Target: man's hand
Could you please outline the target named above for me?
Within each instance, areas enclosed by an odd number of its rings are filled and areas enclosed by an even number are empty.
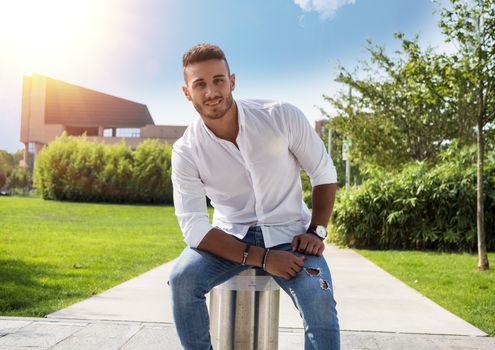
[[[310,233],[306,233],[296,236],[295,236],[291,244],[293,251],[297,251],[304,254],[321,256],[325,248],[325,245],[321,239],[314,234]]]
[[[270,250],[267,257],[266,264],[266,271],[273,275],[281,277],[288,280],[295,276],[299,272],[301,271],[304,265],[304,256],[298,256],[286,251]]]

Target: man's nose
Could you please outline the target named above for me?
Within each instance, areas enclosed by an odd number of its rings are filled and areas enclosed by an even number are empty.
[[[213,86],[209,85],[207,85],[205,89],[205,97],[212,97],[216,96],[216,90]]]

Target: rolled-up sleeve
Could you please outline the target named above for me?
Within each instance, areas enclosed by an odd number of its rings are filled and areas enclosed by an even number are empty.
[[[287,116],[285,120],[288,132],[289,148],[310,178],[313,187],[318,185],[336,183],[337,181],[337,175],[335,167],[332,160],[326,151],[324,144],[322,140],[311,126],[304,114],[296,107],[288,104],[284,106]]]
[[[202,240],[213,227],[209,222],[206,201],[206,196],[203,183],[200,178],[197,170],[192,161],[179,151],[174,148],[172,155],[172,172],[173,194],[175,213],[184,236],[184,240],[188,246],[195,248],[199,245]]]

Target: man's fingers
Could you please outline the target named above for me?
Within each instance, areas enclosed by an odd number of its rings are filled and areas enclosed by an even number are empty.
[[[321,244],[323,245],[318,249],[318,251],[317,255],[320,256],[322,255],[324,250],[325,250],[325,244]]]
[[[299,252],[303,252],[304,253],[308,244],[308,242],[304,240],[301,240],[299,244]]]
[[[302,270],[302,266],[299,266],[297,263],[291,266],[292,271],[293,270],[297,273],[298,273]]]
[[[314,251],[313,250],[313,255],[321,256],[321,254],[324,248],[324,244],[321,240],[317,246],[316,244]]]
[[[320,248],[318,245],[315,245],[312,250],[311,253],[311,255],[318,255],[318,252]]]
[[[295,259],[295,264],[302,269],[303,266],[304,268],[304,259],[297,259],[296,261]]]
[[[291,244],[293,252],[294,250],[295,252],[298,248],[299,240],[299,236],[295,236]]]
[[[313,242],[309,242],[306,247],[305,252],[308,255],[312,255],[312,252],[315,246]]]

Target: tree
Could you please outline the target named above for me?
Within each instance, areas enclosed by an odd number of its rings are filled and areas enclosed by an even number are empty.
[[[402,50],[394,57],[386,54],[384,49],[369,42],[368,49],[371,58],[352,74],[342,67],[337,80],[347,87],[335,97],[324,97],[337,111],[337,115],[330,119],[328,126],[343,138],[350,138],[353,144],[351,158],[364,172],[377,167],[388,171],[397,169],[411,161],[425,161],[433,163],[444,148],[455,139],[460,146],[477,143],[477,231],[479,262],[478,269],[483,270],[489,269],[484,223],[484,167],[485,147],[494,147],[495,131],[495,0],[450,0],[450,6],[442,8],[440,26],[448,41],[455,42],[458,50],[452,54],[437,54],[430,49],[422,50],[418,44],[418,38],[409,41],[400,33],[395,35],[402,43]]]
[[[470,91],[474,92],[473,97],[470,102],[470,106],[476,113],[477,128],[477,215],[478,261],[478,270],[489,270],[489,263],[486,250],[486,241],[484,223],[484,155],[486,141],[483,134],[489,129],[493,130],[495,119],[495,0],[451,0],[451,8],[442,8],[440,26],[448,41],[454,42],[458,48],[457,58],[463,73],[461,77]]]
[[[329,127],[351,140],[353,145],[351,155],[352,161],[365,171],[369,168],[378,167],[388,170],[394,170],[411,161],[435,161],[440,153],[452,139],[459,139],[460,145],[473,143],[475,136],[473,131],[474,115],[461,112],[466,94],[458,80],[455,62],[450,55],[434,53],[432,49],[421,50],[417,37],[412,40],[405,39],[403,34],[399,33],[394,36],[402,42],[402,50],[397,52],[397,56],[389,56],[383,48],[368,42],[369,62],[365,62],[352,73],[342,67],[337,80],[348,87],[335,97],[324,96],[337,111],[337,115],[330,120]],[[352,94],[347,91],[352,89]]]

